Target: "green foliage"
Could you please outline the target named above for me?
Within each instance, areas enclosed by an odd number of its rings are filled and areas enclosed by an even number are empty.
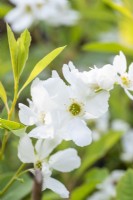
[[[0,118],[0,128],[4,128],[11,131],[14,130],[23,129],[24,127],[24,125],[17,122],[12,121],[3,119]]]
[[[89,51],[103,52],[112,53],[118,53],[120,50],[124,52],[129,55],[133,55],[133,49],[122,44],[114,42],[102,42],[104,43],[96,42],[92,42],[94,43],[85,44],[83,47],[84,50]]]
[[[24,84],[22,88],[21,88],[19,93],[35,78],[37,76],[53,61],[63,50],[66,46],[62,47],[61,47],[54,50],[47,55],[41,60],[37,63],[29,76],[27,80]]]
[[[7,105],[7,97],[5,89],[2,83],[0,81],[0,97],[5,105]]]
[[[132,200],[133,198],[133,170],[131,169],[129,169],[121,179],[118,184],[117,187],[117,200]]]
[[[9,5],[2,2],[0,2],[0,18],[4,17],[11,9],[12,7]]]
[[[97,184],[103,182],[103,181],[109,174],[108,170],[105,168],[99,169],[101,168],[94,168],[92,169],[86,173],[84,177],[85,177],[86,182],[90,183],[94,182],[93,183]]]
[[[28,57],[30,43],[31,41],[30,33],[26,30],[21,34],[20,38],[18,38],[17,42],[12,31],[10,27],[7,24],[7,28],[8,38],[9,46],[11,58],[13,71],[14,76],[14,80],[17,81],[18,81],[23,70]]]
[[[111,131],[105,135],[98,141],[94,142],[90,145],[88,146],[85,154],[82,160],[82,164],[80,168],[76,171],[76,178],[79,178],[85,171],[87,169],[91,166],[97,161],[105,155],[119,140],[122,137],[123,133],[121,132]]]
[[[12,185],[2,197],[0,197],[0,200],[22,200],[22,198],[23,198],[31,192],[32,188],[32,183],[33,185],[31,178],[30,179],[28,175],[25,175],[21,176],[20,180],[18,180],[12,184]],[[7,174],[0,175],[0,190],[6,185],[13,175],[13,173],[8,173],[10,174],[5,173]]]
[[[108,170],[106,169],[95,168],[86,173],[84,177],[85,177],[85,181],[82,185],[78,187],[71,193],[71,198],[69,199],[74,200],[84,200],[84,198],[90,194],[95,188],[97,184],[101,183],[108,175]]]
[[[103,0],[104,4],[105,3],[112,8],[120,13],[126,17],[133,19],[133,16],[129,9],[127,9],[124,5],[120,5],[116,3],[112,2],[114,1],[108,0]]]

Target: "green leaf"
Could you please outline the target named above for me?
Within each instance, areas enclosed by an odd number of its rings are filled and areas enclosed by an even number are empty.
[[[118,184],[117,187],[117,200],[132,200],[133,198],[133,170],[131,169],[129,169],[121,179]]]
[[[111,53],[118,53],[120,50],[132,56],[133,54],[133,49],[125,46],[121,44],[113,42],[106,42],[108,43],[104,42],[103,43],[97,42],[92,42],[94,43],[90,43],[83,46],[83,50],[88,51],[104,52]]]
[[[2,3],[0,3],[0,18],[2,18],[10,11],[12,7],[8,4]]]
[[[25,66],[26,62],[28,58],[29,53],[29,49],[31,41],[31,37],[29,31],[27,30],[25,30],[21,35],[19,39],[17,40],[18,52],[18,60],[17,65],[18,75],[20,76]]]
[[[23,179],[23,182],[17,181],[15,181],[12,185],[6,192],[1,198],[0,196],[0,200],[10,200],[8,199],[13,200],[13,199],[16,200],[21,200],[31,192],[32,188],[32,182],[31,177],[30,179],[28,175],[24,175],[20,177]],[[13,175],[13,173],[9,173],[11,174],[0,175],[1,176],[0,179],[0,191],[3,188],[12,177]]]
[[[95,189],[96,185],[104,181],[104,180],[108,175],[108,170],[106,169],[95,168],[93,169],[87,173],[85,175],[85,179],[86,183],[83,184],[75,189],[71,194],[71,200],[84,200],[85,198],[86,197]]]
[[[7,129],[11,131],[14,130],[23,129],[25,126],[24,125],[17,122],[12,121],[8,120],[7,120],[0,118],[0,129],[1,127]]]
[[[78,187],[71,193],[71,197],[70,200],[84,200],[85,197],[92,191],[93,191],[94,187],[95,189],[95,184],[93,183],[87,183],[83,184],[83,185]]]
[[[66,46],[63,47],[60,47],[54,50],[47,55],[41,60],[37,63],[29,76],[27,80],[21,89],[20,88],[19,95],[25,87],[37,76],[53,61],[63,50]]]
[[[105,135],[98,141],[94,142],[90,145],[87,147],[86,154],[84,154],[84,156],[82,160],[82,164],[80,168],[76,171],[76,175],[75,173],[77,180],[84,172],[84,171],[105,155],[119,140],[122,137],[123,133],[121,132],[111,131]]]
[[[116,10],[120,13],[126,17],[133,19],[133,16],[129,9],[127,9],[124,5],[120,5],[111,1],[112,0],[103,0],[103,2],[107,4],[109,6],[115,10]]]
[[[20,38],[18,38],[17,42],[12,31],[10,27],[7,24],[7,28],[8,38],[10,52],[12,65],[14,77],[14,80],[19,80],[21,74],[24,68],[28,57],[29,51],[29,47],[31,42],[31,38],[30,33],[26,30],[21,34]]]
[[[17,43],[13,33],[10,27],[9,26],[8,24],[7,27],[8,40],[10,53],[12,66],[14,78],[14,81],[17,77]]]
[[[2,83],[0,81],[0,97],[4,103],[6,106],[7,104],[7,97],[5,89]]]
[[[107,177],[109,173],[108,169],[104,168],[100,169],[102,168],[94,168],[92,169],[88,172],[85,174],[85,178],[86,182],[90,183],[94,182],[92,183],[98,184],[102,182],[103,182],[103,180]]]

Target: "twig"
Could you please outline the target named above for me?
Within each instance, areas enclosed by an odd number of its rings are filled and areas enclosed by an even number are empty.
[[[38,168],[35,172],[35,177],[33,187],[32,196],[32,200],[41,200],[42,192],[42,175],[40,170]]]

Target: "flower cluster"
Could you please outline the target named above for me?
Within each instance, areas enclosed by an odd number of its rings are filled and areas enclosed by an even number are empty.
[[[35,22],[41,21],[45,21],[47,23],[52,26],[58,26],[63,25],[70,26],[75,24],[79,18],[79,14],[78,12],[71,9],[69,4],[68,0],[22,0],[24,1],[18,0],[10,0],[10,2],[16,5],[16,7],[8,13],[5,19],[6,22],[11,23],[13,31],[20,32],[26,28],[28,28]]]
[[[80,165],[80,160],[75,149],[70,148],[56,153],[49,157],[53,150],[64,140],[68,141],[72,140],[77,145],[81,147],[88,145],[92,142],[92,133],[87,124],[88,120],[96,119],[100,117],[108,111],[108,101],[110,96],[110,92],[116,83],[123,87],[127,94],[131,96],[128,90],[132,90],[132,64],[130,65],[128,74],[126,71],[126,60],[124,55],[121,51],[119,55],[114,58],[113,65],[109,64],[104,66],[100,69],[96,67],[90,69],[89,71],[79,72],[70,61],[68,65],[64,64],[62,70],[65,81],[65,83],[60,77],[56,71],[52,71],[52,77],[45,80],[40,80],[36,77],[31,86],[31,100],[28,99],[29,107],[21,103],[19,105],[19,117],[21,122],[27,126],[34,126],[28,133],[23,135],[20,140],[18,150],[18,155],[21,161],[25,163],[34,163],[34,169],[39,169],[42,171],[43,179],[43,189],[48,188],[59,194],[62,198],[67,198],[69,193],[63,184],[51,177],[52,169],[54,169],[63,172],[68,172],[79,167]],[[37,141],[34,148],[31,139],[36,137]],[[32,171],[34,173],[33,168]]]

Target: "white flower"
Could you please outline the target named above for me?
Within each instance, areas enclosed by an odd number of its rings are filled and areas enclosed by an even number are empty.
[[[127,64],[125,55],[121,52],[120,53],[120,54],[116,56],[115,57],[113,63],[113,65],[118,77],[117,81],[119,85],[120,84],[123,87],[126,93],[129,97],[129,98],[133,99],[133,97],[129,91],[129,90],[132,91],[133,91],[133,63],[131,63],[129,67],[129,68],[127,73]]]
[[[70,4],[68,0],[47,0],[49,1],[45,2],[44,19],[49,25],[56,26],[63,25],[70,26],[76,24],[80,16],[78,12],[73,10],[70,8]]]
[[[18,156],[20,160],[24,163],[33,163],[34,165],[34,169],[40,169],[42,173],[43,179],[43,183],[42,190],[44,190],[47,188],[52,190],[58,194],[63,198],[68,198],[69,194],[68,190],[66,188],[62,183],[55,179],[51,177],[52,173],[53,168],[54,169],[61,172],[69,172],[79,167],[80,165],[80,159],[78,155],[76,150],[71,148],[60,151],[54,154],[48,158],[49,155],[52,151],[60,142],[61,141],[57,139],[49,140],[38,140],[35,146],[35,150],[30,139],[26,134],[25,136],[21,138],[19,143],[18,150]],[[31,170],[34,174],[34,170],[31,169]]]
[[[123,151],[121,155],[121,159],[124,161],[128,162],[132,162],[133,160],[133,131],[132,129],[125,134],[124,135],[122,138],[122,145]]]
[[[109,65],[105,65],[101,68],[97,68],[96,66],[89,71],[85,71],[84,74],[86,76],[87,82],[89,86],[90,87],[94,90],[96,91],[99,90],[105,90],[109,91],[109,90],[113,89],[114,85],[114,84],[116,81],[116,73],[113,67],[114,66],[107,64]]]
[[[65,140],[73,140],[77,145],[82,146],[90,144],[92,139],[91,136],[91,132],[82,118],[84,114],[84,107],[81,103],[74,100],[70,95],[70,87],[65,84],[55,72],[53,72],[53,77],[48,79],[44,81],[35,80],[32,85],[31,93],[33,101],[32,105],[35,105],[29,108],[21,104],[19,105],[20,109],[19,113],[20,121],[27,125],[32,125],[36,123],[37,127],[30,131],[29,136],[36,138],[50,138],[59,137]],[[45,113],[44,123],[39,125],[38,118],[41,113]],[[49,96],[43,98],[43,93],[47,91]],[[48,115],[51,121],[49,122],[46,117]],[[35,91],[35,93],[32,92],[33,88]],[[33,120],[33,116],[35,116],[35,120]],[[46,106],[42,105],[46,103]],[[42,95],[42,98],[39,97]],[[40,101],[42,100],[42,104]],[[50,113],[49,111],[50,108]]]
[[[53,71],[52,78],[50,78],[45,81],[41,81],[37,79],[32,83],[31,91],[32,101],[30,101],[30,108],[29,108],[22,104],[19,105],[20,109],[19,114],[20,121],[26,125],[31,125],[35,124],[37,127],[30,131],[29,136],[37,138],[53,138],[57,136],[65,140],[73,140],[77,145],[81,146],[85,146],[91,143],[92,139],[91,130],[87,127],[86,120],[91,119],[97,118],[101,116],[108,110],[109,91],[100,91],[96,93],[90,89],[84,80],[81,73],[70,63],[73,69],[71,69],[66,65],[63,66],[63,74],[67,80],[71,85],[67,86],[64,82],[59,76],[56,71]]]
[[[68,140],[73,140],[76,144],[80,146],[84,146],[90,144],[92,140],[91,133],[91,131],[87,126],[85,121],[89,119],[96,118],[100,116],[107,111],[108,107],[108,103],[109,93],[105,91],[100,92],[96,94],[90,95],[83,89],[87,86],[82,87],[84,82],[80,81],[78,82],[77,79],[69,70],[68,66],[66,65],[64,66],[63,67],[63,73],[66,78],[71,80],[71,85],[66,87],[66,85],[65,85],[58,91],[58,95],[55,99],[56,104],[58,104],[58,108],[53,112],[52,111],[52,115],[55,128],[55,131],[57,131],[63,139]],[[59,76],[54,72],[53,84],[52,88],[61,80]],[[77,85],[76,86],[77,81],[79,84]]]
[[[103,91],[95,93],[94,92],[90,86],[89,88],[88,81],[84,75],[84,73],[80,72],[76,69],[72,63],[69,63],[69,65],[64,65],[63,68],[63,75],[70,85],[70,91],[73,91],[69,94],[69,98],[76,99],[84,105],[85,115],[85,116],[87,119],[91,118],[97,118],[104,114],[108,109],[108,104],[109,94],[107,91]]]
[[[17,6],[6,15],[5,20],[6,22],[11,23],[13,31],[20,32],[26,28],[29,28],[31,25],[40,20],[44,20],[45,21],[51,25],[57,26],[60,25],[71,25],[75,24],[79,17],[79,16],[78,12],[74,11],[75,10],[70,9],[70,6],[67,0],[20,0],[11,0],[9,1]]]
[[[37,132],[38,138],[40,134],[41,136],[42,134],[42,138],[52,138],[54,137],[53,132],[54,134],[51,122],[50,112],[55,106],[54,102],[52,100],[47,91],[43,86],[43,82],[38,79],[35,79],[32,84],[31,87],[31,91],[32,101],[29,100],[29,107],[24,105],[20,103],[19,106],[20,110],[19,111],[19,118],[22,123],[29,126],[34,125],[38,126],[34,129],[33,130]]]
[[[9,1],[16,5],[16,7],[7,14],[5,18],[6,22],[11,23],[13,31],[20,32],[25,29],[30,27],[32,24],[38,20],[39,20],[43,19],[44,7],[45,6],[44,3],[46,1],[42,0],[11,0]]]

